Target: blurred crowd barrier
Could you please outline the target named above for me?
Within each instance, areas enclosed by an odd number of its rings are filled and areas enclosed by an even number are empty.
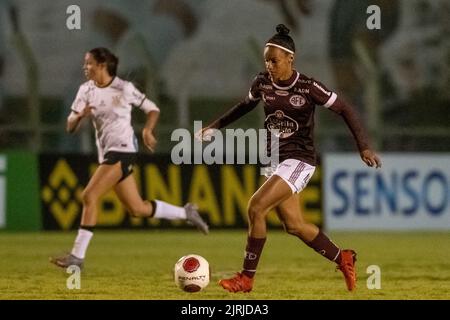
[[[80,28],[72,30],[67,27],[69,0],[51,1],[2,0],[0,4],[0,149],[29,150],[33,152],[81,152],[87,154],[96,152],[92,131],[87,127],[77,137],[64,134],[65,119],[78,87],[83,81],[81,69],[84,53],[93,47],[107,46],[120,57],[119,75],[133,82],[161,107],[162,112],[158,132],[160,153],[171,152],[170,134],[175,128],[192,126],[194,120],[209,121],[244,97],[254,76],[264,68],[262,53],[264,42],[275,32],[274,27],[281,22],[288,26],[297,45],[296,66],[299,71],[320,80],[354,105],[360,113],[376,149],[386,151],[448,151],[450,143],[449,91],[450,81],[450,3],[444,0],[396,0],[392,1],[340,0],[247,0],[173,0],[123,1],[79,0]],[[317,116],[317,138],[323,152],[355,150],[349,133],[344,124],[329,112],[320,110]],[[263,110],[259,108],[233,126],[240,127],[262,126]],[[368,29],[366,23],[370,15],[367,10],[370,4],[380,7],[381,20],[380,29]],[[137,131],[143,126],[144,117],[137,112],[133,117]]]

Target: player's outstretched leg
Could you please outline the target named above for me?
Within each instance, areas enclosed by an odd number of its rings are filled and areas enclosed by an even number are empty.
[[[184,208],[186,212],[186,219],[188,223],[193,225],[197,227],[202,233],[207,234],[209,233],[209,227],[204,221],[201,217],[197,210],[199,210],[197,206],[191,203],[187,203],[184,207]]]
[[[50,262],[62,268],[66,268],[72,265],[75,265],[81,268],[83,267],[83,265],[84,259],[81,259],[71,254],[65,254],[65,255],[57,257],[52,257],[50,258]]]
[[[219,285],[223,287],[226,290],[230,292],[236,293],[237,292],[249,292],[252,290],[253,286],[253,281],[254,279],[249,277],[242,273],[235,273],[237,274],[233,277],[228,279],[223,279],[219,281]]]
[[[355,266],[356,258],[356,253],[354,250],[346,249],[341,251],[341,260],[337,268],[339,270],[343,273],[347,287],[348,291],[353,291],[356,287],[356,283],[357,279]]]

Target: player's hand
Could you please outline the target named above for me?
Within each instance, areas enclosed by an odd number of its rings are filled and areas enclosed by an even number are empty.
[[[87,104],[86,105],[85,107],[79,114],[80,119],[82,119],[86,117],[90,117],[93,113],[93,109],[94,111],[95,107],[91,106]]]
[[[379,157],[373,151],[369,149],[366,149],[360,153],[361,158],[368,166],[377,168],[381,168],[381,161]]]
[[[153,132],[151,129],[145,128],[144,128],[142,133],[143,137],[143,141],[145,145],[151,152],[155,152],[156,144],[157,146],[157,141],[153,134]]]
[[[87,104],[86,104],[84,109],[82,111],[78,112],[72,111],[69,116],[67,120],[67,124],[66,128],[67,132],[72,133],[76,132],[80,128],[82,121],[85,117],[89,117],[92,115],[92,111],[96,108]]]
[[[203,128],[194,134],[195,138],[199,141],[211,141],[211,138],[214,132],[214,129],[209,127],[204,127],[206,128]]]

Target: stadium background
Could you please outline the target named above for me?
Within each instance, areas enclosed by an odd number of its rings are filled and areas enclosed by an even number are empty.
[[[450,3],[442,0],[380,1],[210,0],[86,1],[14,1],[2,0],[0,4],[0,225],[3,248],[0,253],[6,259],[18,236],[31,241],[36,237],[65,239],[68,247],[81,215],[80,193],[96,165],[95,148],[92,129],[87,125],[80,134],[70,136],[64,132],[65,121],[70,105],[83,78],[81,70],[83,54],[92,47],[109,46],[120,58],[119,75],[133,82],[160,106],[162,112],[158,130],[159,145],[156,155],[149,155],[142,146],[135,174],[144,196],[168,201],[180,205],[187,201],[198,202],[202,214],[212,226],[211,244],[216,231],[228,243],[227,232],[233,237],[243,238],[246,221],[246,202],[261,181],[256,165],[174,165],[170,163],[170,151],[176,143],[170,140],[171,132],[178,127],[192,129],[194,119],[207,122],[231,106],[246,94],[251,80],[263,68],[262,53],[264,41],[273,34],[275,25],[282,22],[290,27],[298,48],[296,66],[298,70],[320,80],[357,106],[375,147],[384,159],[384,167],[376,172],[367,168],[359,161],[354,142],[343,121],[329,112],[318,108],[316,133],[320,164],[308,188],[302,193],[301,206],[308,220],[343,239],[370,243],[379,237],[404,237],[405,250],[422,239],[430,239],[424,248],[433,248],[442,254],[438,263],[440,272],[434,280],[440,284],[438,293],[424,298],[448,298],[449,267],[448,232],[450,228],[450,64]],[[111,192],[99,204],[99,228],[106,229],[106,237],[132,229],[144,229],[154,235],[164,231],[175,237],[191,232],[183,223],[133,219],[128,216]],[[259,128],[264,118],[260,107],[230,127],[235,128]],[[69,30],[66,23],[71,15],[65,11],[73,3],[81,8],[81,29]],[[365,10],[374,3],[381,8],[381,29],[369,30],[366,23],[371,14]],[[272,212],[267,219],[277,238],[282,226]],[[132,114],[136,132],[143,126],[144,116],[138,111]],[[35,293],[34,298],[74,298],[69,295]],[[14,292],[2,290],[3,298],[15,298]],[[351,230],[356,238],[339,232]],[[2,288],[11,288],[6,277]],[[283,296],[273,298],[296,298],[296,294]],[[243,243],[238,243],[235,250],[242,250]],[[383,259],[375,255],[372,264]],[[369,231],[367,239],[359,233]],[[325,298],[313,295],[306,298]]]

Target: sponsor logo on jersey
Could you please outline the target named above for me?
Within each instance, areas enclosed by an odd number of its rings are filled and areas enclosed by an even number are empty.
[[[296,92],[304,94],[309,94],[310,90],[305,88],[296,88],[295,87],[294,92]]]
[[[272,90],[273,88],[273,86],[271,85],[259,84],[259,88],[267,90]]]
[[[276,90],[275,93],[279,96],[285,96],[289,95],[289,92],[282,90]]]
[[[264,101],[266,102],[267,101],[274,101],[276,98],[273,96],[263,94],[263,96],[262,96]]]
[[[289,100],[290,103],[295,107],[299,107],[303,106],[306,102],[306,99],[300,95],[293,95]]]
[[[332,93],[326,90],[316,82],[314,80],[313,85],[316,87],[320,90],[325,94],[328,96]]]
[[[278,130],[277,136],[280,138],[286,138],[294,134],[298,130],[299,126],[297,122],[289,116],[285,115],[283,111],[279,110],[276,110],[275,113],[269,114],[265,120],[266,127],[269,131],[274,132],[273,130]]]
[[[299,79],[298,82],[307,84],[311,84],[312,81],[308,79]]]

